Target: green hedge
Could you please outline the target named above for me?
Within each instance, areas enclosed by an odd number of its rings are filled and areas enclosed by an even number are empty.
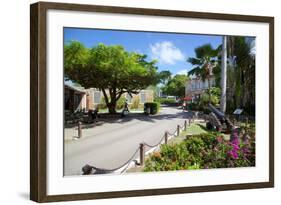
[[[147,108],[150,108],[150,113],[148,114],[153,114],[153,115],[158,113],[160,108],[160,103],[156,102],[148,102],[144,103],[144,110],[145,112]]]
[[[155,101],[160,103],[161,104],[171,104],[176,103],[176,100],[175,99],[161,98],[156,98]]]

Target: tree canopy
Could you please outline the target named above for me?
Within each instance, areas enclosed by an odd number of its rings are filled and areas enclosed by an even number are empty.
[[[117,45],[107,46],[103,44],[99,44],[89,49],[79,42],[74,41],[65,45],[64,52],[64,61],[65,73],[67,77],[87,88],[93,87],[98,88],[102,91],[110,113],[115,113],[116,102],[124,93],[135,94],[150,85],[157,84],[158,80],[157,69],[155,65],[156,61],[146,61],[146,55],[139,54],[135,52],[128,52],[121,46]],[[106,91],[108,88],[108,94]]]
[[[170,95],[178,97],[184,97],[185,95],[185,86],[186,82],[188,79],[187,75],[182,75],[178,74],[176,75],[168,81],[168,82],[162,89],[163,93],[167,95]]]
[[[159,75],[158,73],[160,84],[161,82],[164,86],[165,85],[167,84],[170,79],[171,81],[172,75],[172,73],[170,71],[166,70],[159,72]]]

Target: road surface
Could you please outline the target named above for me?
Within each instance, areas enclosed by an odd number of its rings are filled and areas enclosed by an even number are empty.
[[[71,175],[77,175],[81,174],[81,168],[87,164],[97,167],[107,169],[113,169],[119,166],[128,160],[138,148],[141,142],[145,142],[152,145],[158,143],[163,136],[165,131],[174,132],[178,124],[182,126],[184,125],[184,121],[190,117],[192,113],[184,112],[176,107],[161,107],[160,114],[153,116],[138,115],[137,117],[126,116],[125,118],[118,119],[103,123],[99,123],[95,126],[82,129],[83,137],[78,140],[68,140],[77,135],[77,129],[71,128],[65,128],[64,161],[64,175],[68,176]],[[136,158],[139,157],[137,153]]]

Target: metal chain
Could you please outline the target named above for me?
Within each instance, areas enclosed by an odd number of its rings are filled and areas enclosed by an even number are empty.
[[[140,149],[140,147],[138,147],[136,151],[134,153],[126,162],[119,166],[113,169],[108,169],[100,168],[93,166],[91,166],[92,168],[98,171],[105,172],[112,172],[117,170],[125,166],[125,165],[129,165],[129,163],[133,160],[135,156],[138,152]]]
[[[153,148],[151,147],[155,147],[159,145],[160,143],[161,145],[161,143],[165,137],[165,133],[164,135],[157,144],[153,145],[150,145],[144,142],[143,144],[147,146]]]
[[[127,169],[130,163],[134,158],[136,154],[137,154],[140,149],[140,147],[138,147],[134,153],[126,162],[119,166],[113,169],[108,169],[100,168],[93,166],[91,166],[91,168],[97,170],[97,171],[102,173],[113,172],[117,170],[123,168],[121,167],[127,166],[120,172],[122,173]],[[145,142],[143,142],[144,145],[150,147],[150,148],[158,146],[162,142],[165,137],[165,133],[164,135],[157,144],[153,145],[148,144]],[[174,133],[175,134],[172,134],[167,131],[167,134],[170,135],[174,135],[176,134],[178,130],[176,129]],[[180,129],[184,129],[184,126],[180,126],[179,125]]]

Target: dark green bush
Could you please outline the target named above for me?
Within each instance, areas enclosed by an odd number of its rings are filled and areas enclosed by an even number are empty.
[[[151,114],[153,115],[158,113],[160,108],[160,103],[158,102],[147,102],[145,103],[144,104],[144,110],[147,110],[145,109],[150,108],[150,114]]]

